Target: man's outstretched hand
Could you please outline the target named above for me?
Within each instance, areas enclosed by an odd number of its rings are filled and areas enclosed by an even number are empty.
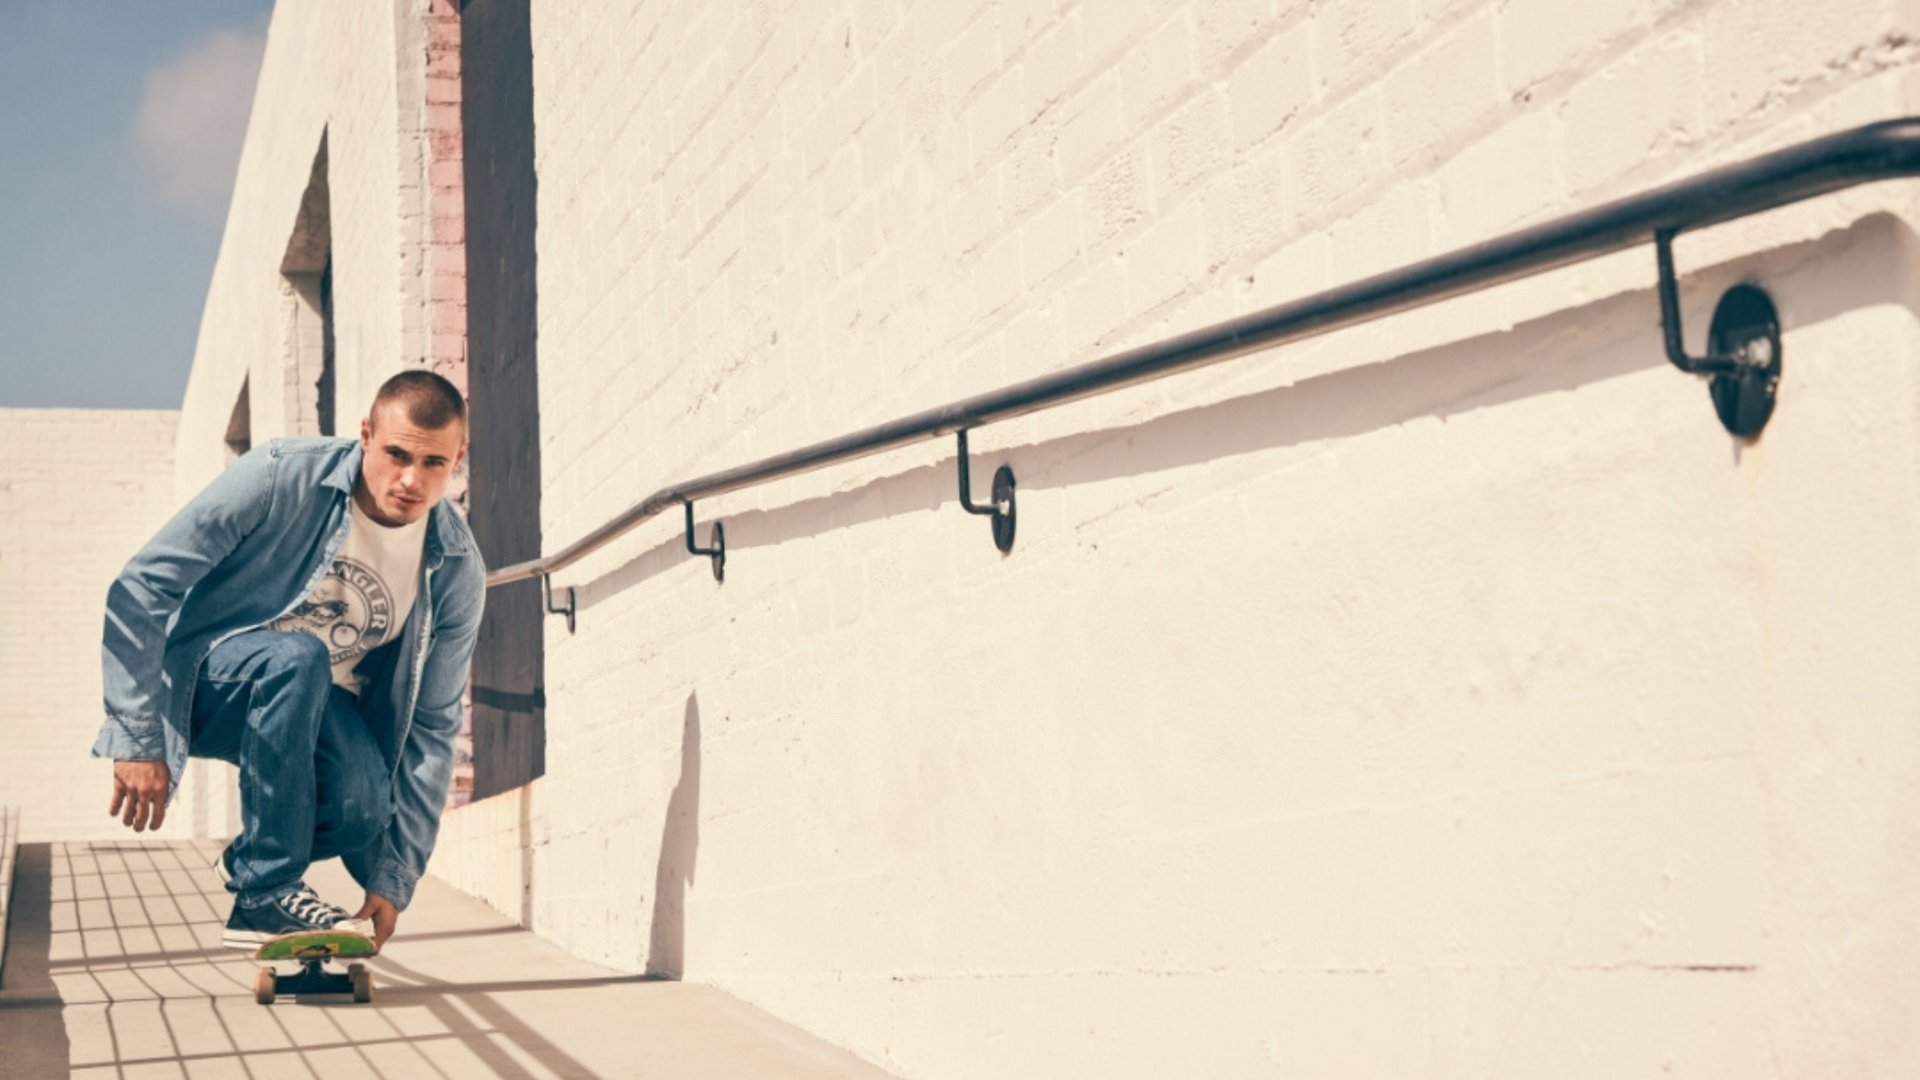
[[[164,820],[170,780],[170,771],[165,761],[116,761],[114,767],[113,797],[109,814],[120,817],[123,823],[138,833],[150,827],[158,829]]]
[[[399,910],[387,897],[372,893],[368,893],[364,904],[354,917],[358,919],[371,918],[374,924],[373,941],[377,953],[396,929]]]

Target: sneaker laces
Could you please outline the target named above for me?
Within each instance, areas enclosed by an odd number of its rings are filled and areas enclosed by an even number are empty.
[[[329,927],[348,918],[345,910],[320,899],[311,888],[303,884],[293,892],[281,898],[280,905],[287,913],[304,922],[323,927]]]

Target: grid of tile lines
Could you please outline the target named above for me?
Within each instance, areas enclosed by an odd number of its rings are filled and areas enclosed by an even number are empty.
[[[63,1000],[70,1032],[91,1027],[106,1039],[74,1038],[73,1077],[139,1076],[246,1077],[361,1075],[551,1075],[529,1053],[454,998],[435,995],[412,1004],[367,1009],[259,1007],[251,999],[254,964],[248,955],[218,944],[228,902],[210,867],[220,843],[190,845],[52,845],[50,971]],[[382,965],[378,975],[384,989],[421,985]],[[88,1044],[111,1048],[109,1060],[79,1059]]]

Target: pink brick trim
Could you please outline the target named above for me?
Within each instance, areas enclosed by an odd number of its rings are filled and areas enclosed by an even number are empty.
[[[428,144],[428,205],[431,218],[428,240],[430,335],[429,353],[433,367],[465,391],[467,384],[464,188],[461,113],[461,28],[456,0],[431,0],[428,6],[425,98]]]

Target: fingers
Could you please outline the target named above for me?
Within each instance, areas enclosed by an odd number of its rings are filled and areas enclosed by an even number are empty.
[[[158,793],[126,790],[123,799],[117,795],[115,802],[115,810],[120,813],[123,824],[137,832],[142,832],[149,828],[158,828],[165,819],[165,791]],[[124,800],[124,810],[120,809]]]
[[[118,761],[114,770],[114,795],[108,814],[120,817],[123,824],[137,832],[160,827],[165,819],[170,786],[170,771],[163,761]]]

